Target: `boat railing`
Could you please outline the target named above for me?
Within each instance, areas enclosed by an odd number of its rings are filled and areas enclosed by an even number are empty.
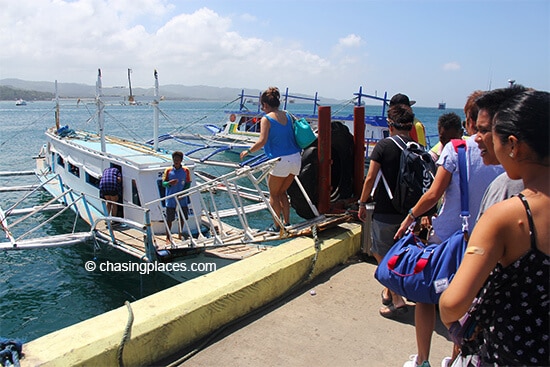
[[[99,240],[129,254],[147,261],[154,261],[158,259],[159,251],[167,249],[209,249],[231,245],[256,244],[266,241],[279,240],[304,234],[306,229],[310,229],[318,223],[326,219],[324,215],[320,215],[301,185],[299,186],[316,216],[314,219],[286,227],[269,203],[269,196],[265,190],[268,174],[279,159],[271,159],[256,163],[251,162],[218,177],[210,177],[186,190],[151,201],[139,206],[131,203],[116,203],[91,195],[86,195],[76,192],[72,189],[66,189],[42,205],[31,208],[20,208],[25,199],[20,200],[5,211],[0,208],[0,223],[8,241],[0,243],[0,250],[16,250],[42,248],[75,244],[90,240]],[[162,213],[163,201],[172,197],[179,198],[185,196],[191,197],[188,219],[178,200],[176,210],[181,222],[177,220],[178,232],[184,236],[177,241],[172,233],[167,244],[164,237],[168,230],[171,234],[164,214],[152,221],[152,213]],[[75,216],[70,233],[55,235],[43,235],[44,228],[69,210],[80,214]],[[259,220],[266,225],[274,220],[282,230],[277,233],[258,228],[258,217],[251,223],[249,214],[266,209],[266,222]],[[123,207],[125,218],[107,215],[107,203],[112,203]],[[40,190],[46,185],[63,185],[59,176],[55,175],[37,186],[32,192]],[[90,231],[77,232],[77,221],[79,217],[90,218]],[[137,246],[129,246],[126,238],[130,233],[135,237]],[[42,213],[56,209],[55,214],[45,219]],[[162,221],[163,233],[155,232],[159,230],[158,220]],[[12,216],[21,216],[12,222]],[[132,210],[138,212],[129,216]],[[39,236],[31,237],[40,231]]]
[[[186,217],[183,209],[180,205],[180,201],[176,199],[178,217],[182,219],[182,223],[178,223],[180,233],[191,233],[193,228],[200,229],[204,223],[208,231],[199,230],[181,242],[191,247],[203,246],[208,247],[213,247],[273,240],[289,237],[293,235],[293,228],[284,225],[270,204],[268,193],[261,188],[266,184],[268,174],[279,159],[277,158],[263,161],[257,164],[244,165],[225,174],[197,184],[186,190],[144,204],[145,208],[159,207],[161,202],[171,197],[178,198],[186,196],[192,198],[189,208],[193,215]],[[281,233],[269,233],[262,229],[253,228],[247,215],[260,210],[266,210],[270,213],[268,223],[274,220],[281,229]],[[318,220],[324,218],[309,200],[310,205]],[[168,247],[177,247],[173,240]],[[223,219],[228,217],[232,219],[230,223]],[[305,191],[302,187],[304,196],[309,199]],[[199,203],[192,202],[198,198]]]
[[[260,182],[266,179],[267,174],[279,159],[274,159],[257,166],[244,166],[218,177],[210,177],[204,182],[199,183],[184,191],[157,199],[144,204],[145,207],[160,207],[162,201],[171,198],[192,197],[190,208],[193,214],[186,218],[183,209],[180,205],[180,201],[176,200],[176,210],[183,223],[183,227],[178,230],[191,233],[193,228],[201,228],[201,222],[205,222],[208,228],[218,230],[214,231],[210,230],[207,236],[200,230],[196,233],[196,237],[190,236],[187,240],[191,246],[207,245],[212,246],[225,245],[229,242],[247,243],[254,239],[246,214],[255,211],[267,208],[274,214],[273,210],[269,204],[269,200],[260,186]],[[242,180],[251,184],[255,189],[255,199],[263,204],[254,203],[252,207],[247,207],[242,197],[250,197],[251,188],[245,189]],[[232,216],[236,218],[235,225],[230,226],[222,222],[222,218]],[[221,191],[228,195],[224,199],[220,198]],[[199,198],[200,203],[194,203],[195,198]],[[225,208],[219,203],[224,203]],[[197,193],[201,195],[193,195]]]

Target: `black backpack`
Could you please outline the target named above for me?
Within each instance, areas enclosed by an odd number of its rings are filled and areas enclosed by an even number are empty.
[[[399,171],[395,188],[392,193],[389,189],[387,182],[382,175],[386,189],[393,205],[397,212],[404,214],[408,212],[418,201],[423,194],[428,190],[433,182],[436,170],[436,167],[430,154],[424,148],[414,141],[406,143],[400,136],[396,135],[389,138],[402,150],[400,161]],[[435,212],[436,206],[421,215],[430,215]]]

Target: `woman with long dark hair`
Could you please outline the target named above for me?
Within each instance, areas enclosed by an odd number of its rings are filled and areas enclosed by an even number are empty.
[[[274,224],[267,229],[271,231],[279,232],[280,228],[278,223],[282,216],[282,221],[285,226],[290,224],[290,203],[286,192],[292,183],[295,176],[300,173],[301,163],[301,149],[296,142],[292,126],[292,118],[287,112],[279,110],[280,102],[280,93],[277,87],[269,87],[260,97],[261,108],[265,113],[260,122],[260,135],[259,140],[248,149],[241,152],[240,157],[242,159],[252,152],[258,151],[263,147],[266,154],[269,158],[275,158],[279,157],[280,161],[274,166],[268,178],[268,184],[270,196],[270,204],[277,215],[279,220],[275,220]]]
[[[517,196],[493,205],[483,214],[471,235],[463,261],[453,280],[440,298],[441,319],[447,326],[459,329],[466,316],[474,326],[472,335],[467,334],[462,343],[461,354],[453,365],[531,365],[540,366],[549,364],[550,262],[550,164],[549,156],[550,93],[541,91],[527,90],[502,104],[494,117],[492,130],[495,154],[511,179],[523,179],[524,190]]]

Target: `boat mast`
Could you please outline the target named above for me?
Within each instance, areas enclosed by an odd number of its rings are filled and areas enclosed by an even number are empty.
[[[129,91],[129,95],[128,100],[130,104],[132,104],[136,101],[134,101],[134,97],[132,93],[131,80],[131,79],[130,75],[132,71],[129,67],[128,69],[128,73]]]
[[[60,126],[60,114],[58,88],[57,80],[55,80],[55,97],[56,105],[55,118],[55,122],[56,130],[59,130]]]
[[[98,128],[100,137],[101,147],[101,152],[106,153],[106,145],[104,131],[104,102],[101,100],[102,92],[101,71],[102,70],[98,69],[98,76],[96,84],[96,101],[98,113]]]
[[[155,82],[153,108],[154,106],[154,148],[156,152],[158,149],[158,144],[159,122],[159,93],[158,74],[156,69],[155,68],[154,73]]]

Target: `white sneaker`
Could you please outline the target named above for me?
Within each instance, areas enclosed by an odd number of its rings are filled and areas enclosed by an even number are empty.
[[[450,357],[445,357],[441,362],[441,367],[450,367],[451,365],[452,358]]]
[[[409,360],[404,363],[403,366],[404,367],[430,367],[430,365],[428,361],[424,361],[422,364],[418,365],[417,363],[417,359],[418,355],[416,353],[415,355],[411,355],[409,356]]]
[[[404,363],[403,366],[404,367],[416,367],[417,365],[417,359],[418,355],[416,353],[415,355],[411,355],[409,356],[409,360]]]

